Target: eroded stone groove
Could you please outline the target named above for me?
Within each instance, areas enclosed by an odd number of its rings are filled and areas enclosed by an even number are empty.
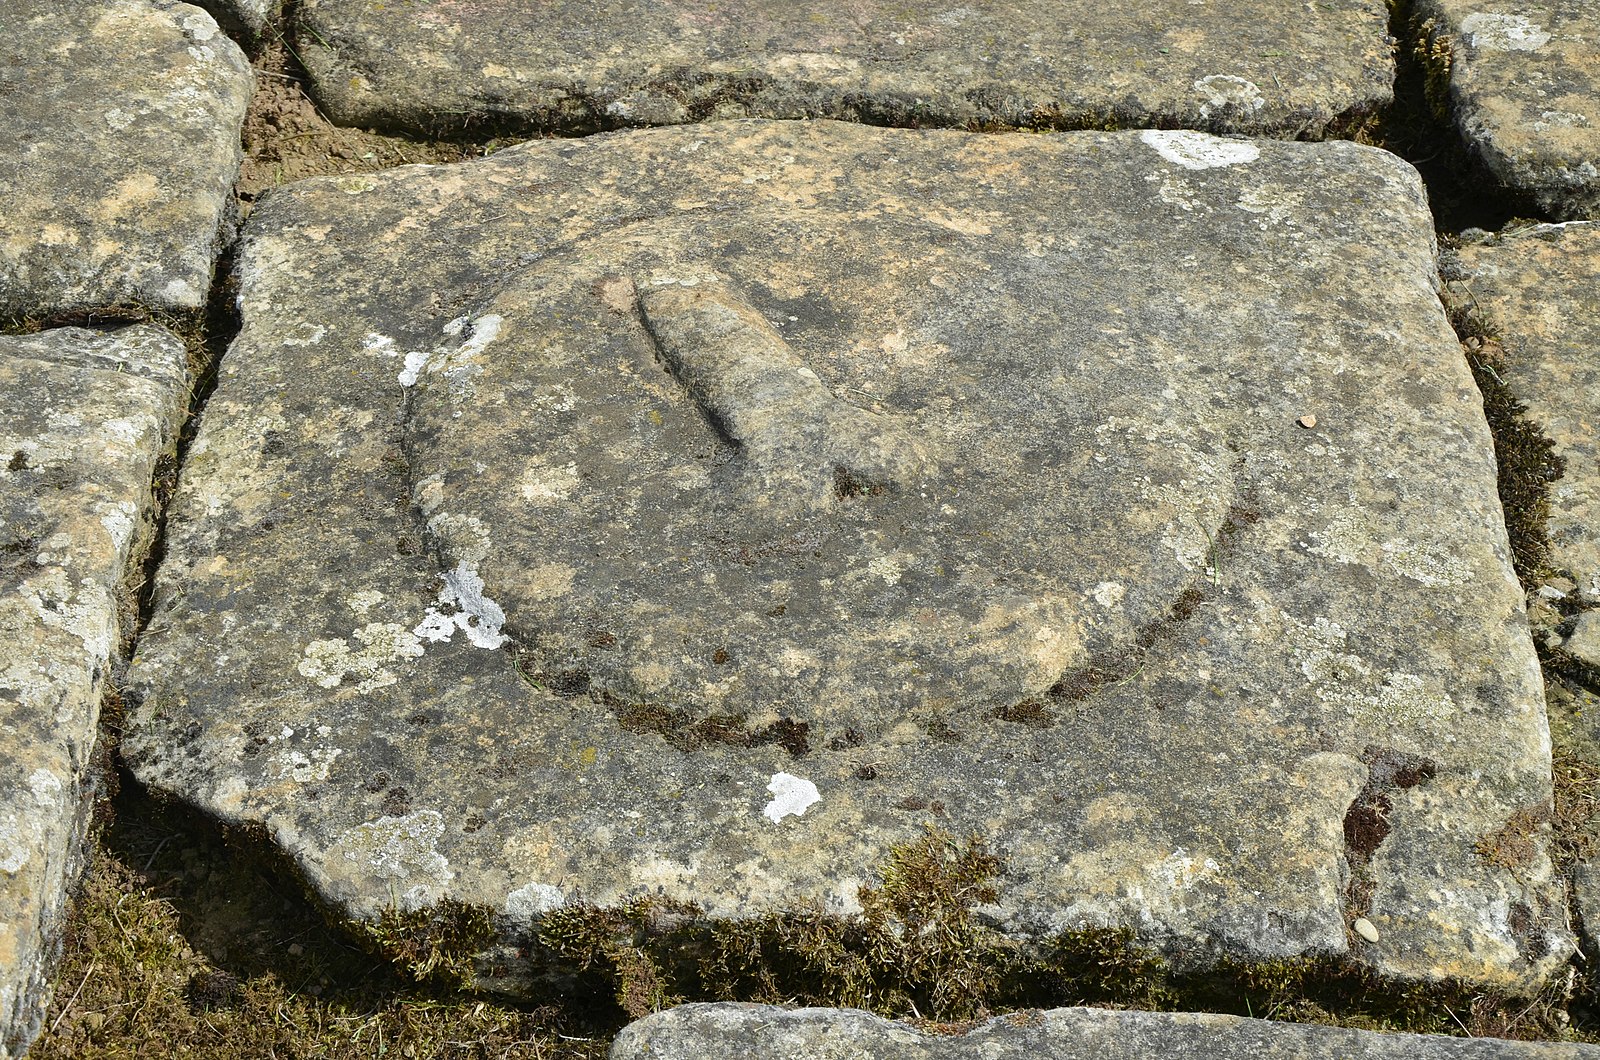
[[[1148,941],[1196,955],[1348,954],[1345,816],[1373,775],[1366,747],[1434,758],[1431,781],[1386,791],[1389,833],[1371,854],[1369,915],[1381,937],[1351,955],[1385,974],[1527,987],[1570,946],[1542,846],[1514,872],[1479,857],[1474,844],[1550,791],[1537,665],[1520,621],[1481,408],[1436,295],[1431,226],[1415,172],[1381,151],[1160,132],[1005,138],[752,121],[522,146],[465,166],[303,182],[273,195],[252,216],[240,255],[242,326],[170,511],[169,556],[132,677],[143,698],[125,748],[139,778],[224,820],[262,825],[337,909],[359,918],[456,899],[495,910],[510,936],[567,902],[611,905],[648,893],[725,917],[806,902],[849,915],[860,886],[938,803],[950,828],[987,834],[1008,869],[992,922],[1015,939],[1127,921]],[[1076,699],[1049,690],[1119,647],[1144,654]],[[1528,903],[1548,947],[1530,962],[1523,931],[1496,912]],[[1052,704],[1053,724],[1022,728],[1004,715],[1035,699]],[[489,985],[522,989],[515,961],[501,962]],[[838,419],[862,425],[842,453]]]

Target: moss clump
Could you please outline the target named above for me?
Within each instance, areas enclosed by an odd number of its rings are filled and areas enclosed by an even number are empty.
[[[114,803],[115,817],[97,842],[67,925],[54,996],[44,1019],[45,1032],[27,1054],[37,1060],[126,1060],[180,1056],[197,1060],[361,1060],[384,1055],[412,1060],[601,1060],[617,1023],[592,1024],[574,999],[523,1006],[449,993],[408,981],[329,928],[317,909],[299,900],[297,883],[271,870],[260,858],[147,797],[129,782]]]
[[[388,909],[375,921],[355,921],[354,929],[378,954],[405,971],[415,980],[451,988],[470,989],[474,982],[474,958],[494,942],[496,935],[491,914],[487,909],[446,897],[432,906],[410,912]]]
[[[1525,587],[1532,588],[1553,573],[1550,564],[1550,546],[1546,530],[1554,483],[1565,473],[1565,463],[1507,381],[1508,359],[1504,346],[1476,306],[1468,302],[1451,306],[1451,317],[1475,380],[1483,396],[1485,414],[1493,436],[1498,466],[1498,491],[1504,512],[1515,570]]]
[[[536,943],[554,963],[571,966],[593,986],[610,995],[628,1019],[635,1019],[683,1001],[682,990],[693,977],[685,963],[703,929],[698,926],[703,916],[700,907],[661,899],[639,898],[610,909],[584,905],[562,907],[546,915],[539,927]]]

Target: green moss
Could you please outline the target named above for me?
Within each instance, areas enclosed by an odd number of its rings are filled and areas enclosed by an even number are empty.
[[[1498,492],[1503,507],[1516,571],[1525,586],[1531,589],[1553,573],[1550,564],[1550,546],[1546,529],[1550,513],[1552,487],[1565,471],[1565,463],[1507,381],[1508,356],[1496,332],[1470,298],[1452,303],[1451,318],[1484,401],[1484,411],[1493,436],[1498,466]]]
[[[377,920],[353,922],[352,928],[375,952],[402,969],[416,981],[460,989],[470,989],[475,982],[474,961],[497,938],[491,912],[485,908],[446,898],[431,906],[411,912],[388,909]]]

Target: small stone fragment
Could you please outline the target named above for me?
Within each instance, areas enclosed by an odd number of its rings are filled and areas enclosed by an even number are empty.
[[[281,14],[283,0],[194,0],[198,5],[210,11],[224,29],[248,41],[254,40]]]
[[[1365,917],[1358,917],[1353,921],[1352,926],[1355,932],[1369,943],[1377,943],[1380,937],[1378,930],[1371,920]]]
[[[1310,414],[1299,416],[1297,423],[1303,428],[1309,429],[1315,427],[1317,423],[1317,416]]]
[[[1561,644],[1562,649],[1579,662],[1595,670],[1600,671],[1600,611],[1591,610],[1583,613],[1576,620],[1572,631]]]

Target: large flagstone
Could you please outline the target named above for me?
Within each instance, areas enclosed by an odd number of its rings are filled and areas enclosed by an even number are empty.
[[[1394,976],[1528,989],[1566,959],[1572,943],[1538,817],[1551,791],[1540,677],[1509,556],[1482,404],[1438,299],[1431,222],[1417,174],[1392,155],[1347,143],[1295,144],[1169,132],[1000,137],[816,123],[733,122],[520,146],[475,163],[300,182],[263,201],[246,230],[239,267],[242,320],[174,501],[153,619],[130,678],[136,706],[124,750],[139,778],[228,822],[260,825],[343,915],[366,918],[454,899],[490,909],[505,947],[481,965],[486,986],[520,989],[516,941],[553,907],[652,896],[694,903],[716,919],[815,906],[849,917],[895,846],[921,837],[925,821],[982,836],[1007,865],[985,922],[1020,940],[1117,923],[1186,960],[1336,954]]]

